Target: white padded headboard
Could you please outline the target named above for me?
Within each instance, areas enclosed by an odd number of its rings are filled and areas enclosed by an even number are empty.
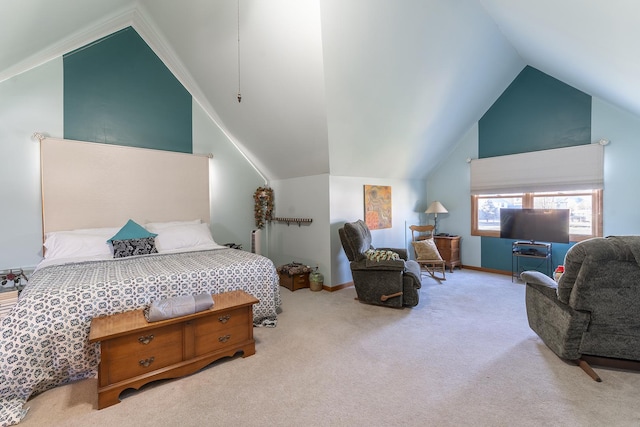
[[[210,223],[209,172],[209,159],[205,156],[124,146],[50,138],[41,140],[41,167],[43,218],[43,232],[100,227],[118,227],[124,225],[129,218],[141,224],[160,221],[200,219],[204,222]]]

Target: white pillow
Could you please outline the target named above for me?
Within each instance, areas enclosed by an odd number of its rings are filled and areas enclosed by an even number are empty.
[[[161,229],[182,225],[188,225],[199,224],[203,222],[199,219],[194,219],[196,220],[180,221],[158,222],[147,223],[143,226],[151,232],[156,233]]]
[[[197,224],[186,224],[170,226],[163,228],[147,228],[151,231],[158,234],[155,239],[156,247],[159,253],[180,249],[190,249],[198,246],[216,244],[211,235],[208,224],[202,223]]]
[[[44,245],[45,247],[44,255],[46,259],[74,258],[107,255],[111,255],[111,246],[106,242],[113,234],[118,231],[118,228],[105,228],[101,229],[88,229],[54,232],[47,233]]]
[[[73,234],[96,235],[112,235],[120,229],[120,227],[102,227],[104,228],[99,228],[79,229],[58,231],[46,233],[45,237],[47,238],[53,235],[58,233]]]

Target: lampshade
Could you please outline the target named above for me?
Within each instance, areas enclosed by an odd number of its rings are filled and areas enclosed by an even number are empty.
[[[429,206],[425,213],[433,213],[437,215],[439,213],[448,213],[447,209],[438,201],[433,201]]]

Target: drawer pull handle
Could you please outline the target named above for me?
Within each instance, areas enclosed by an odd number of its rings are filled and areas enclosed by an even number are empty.
[[[138,338],[139,343],[143,344],[144,345],[148,344],[154,339],[154,335],[152,334],[147,336],[142,336]]]
[[[227,334],[227,335],[222,336],[218,338],[219,342],[225,343],[226,342],[231,338],[231,335]]]
[[[154,357],[149,357],[151,358],[140,360],[139,362],[140,366],[147,367],[149,367],[154,360]]]
[[[222,323],[226,323],[230,320],[231,316],[229,315],[223,315],[225,316],[221,316],[217,319]]]

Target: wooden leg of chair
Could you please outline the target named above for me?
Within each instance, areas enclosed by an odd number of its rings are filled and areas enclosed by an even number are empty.
[[[442,282],[440,281],[446,281],[445,270],[444,264],[442,264],[439,268],[440,272],[441,276],[442,277],[436,276],[436,268],[432,266],[429,270],[430,275],[436,280],[440,283]]]
[[[422,267],[424,267],[424,270],[434,279],[439,282],[446,279],[443,272],[442,277],[440,277],[436,276],[436,271],[434,266],[432,265],[422,264],[424,265],[421,265],[421,275],[423,271]]]
[[[584,371],[594,380],[598,382],[602,382],[601,378],[598,375],[593,369],[586,361],[582,359],[578,359],[576,362],[580,368]]]

